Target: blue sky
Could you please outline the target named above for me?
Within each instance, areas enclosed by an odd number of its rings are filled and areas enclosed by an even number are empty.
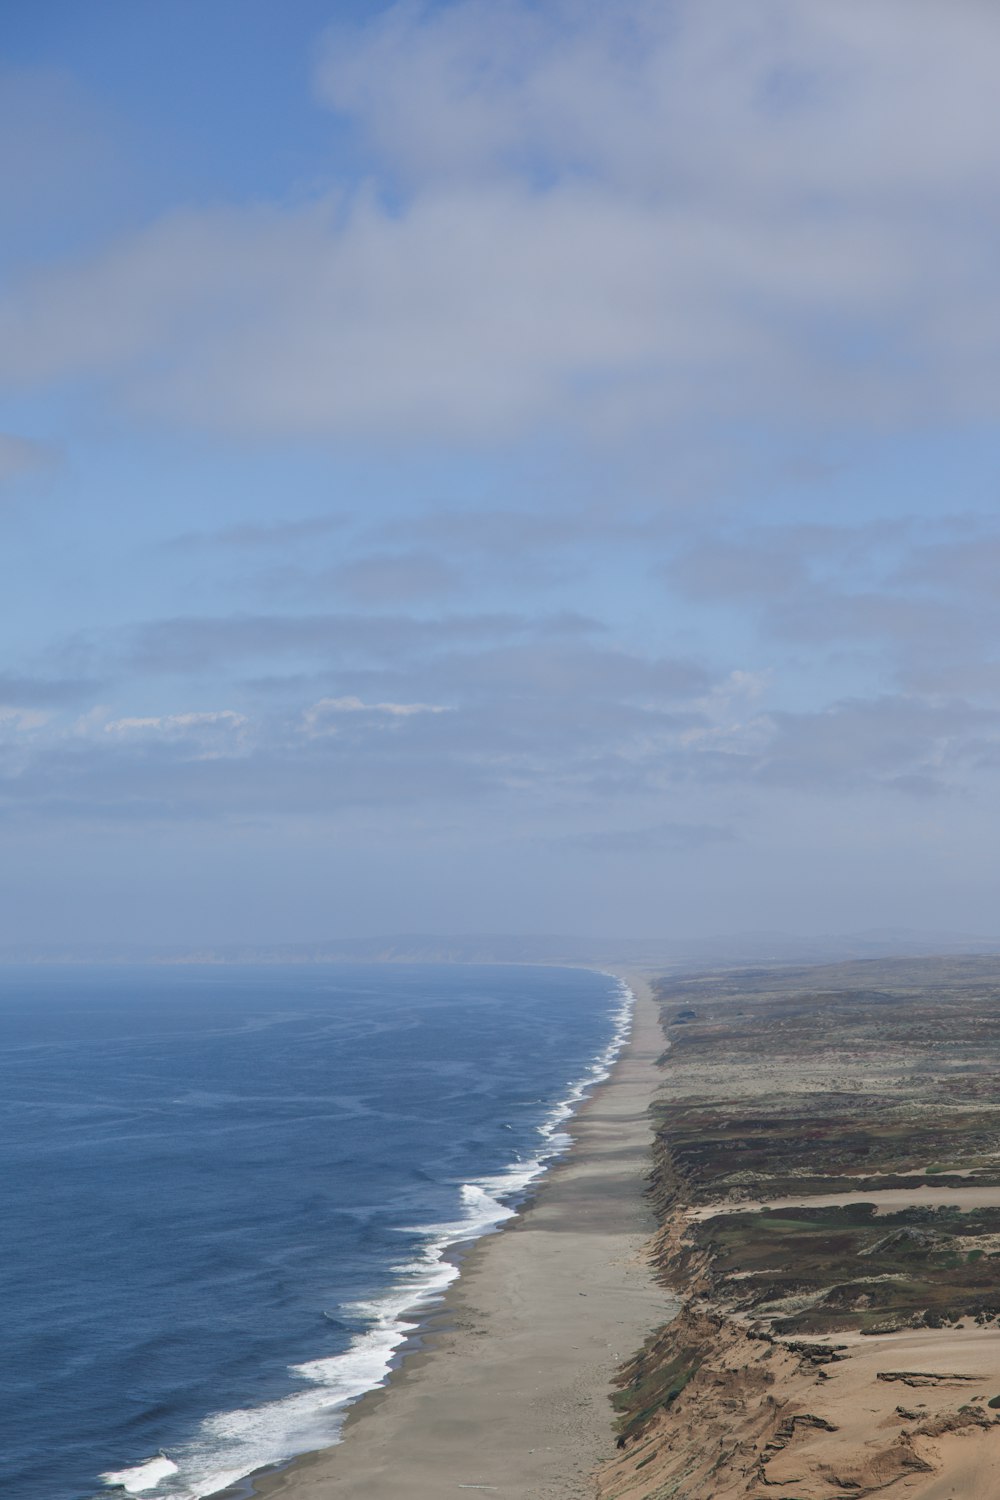
[[[1000,744],[998,172],[993,73],[1000,15],[982,0],[882,0],[832,7],[823,0],[489,3],[77,3],[48,1],[6,15],[0,69],[0,525],[5,563],[0,701],[1,941],[277,942],[402,930],[697,935],[757,928],[813,933],[886,925],[994,933]]]

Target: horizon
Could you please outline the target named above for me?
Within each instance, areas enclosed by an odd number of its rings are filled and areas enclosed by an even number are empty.
[[[0,526],[6,559],[6,650],[0,666],[0,804],[7,854],[0,877],[0,948],[274,946],[397,935],[607,934],[591,941],[703,945],[755,930],[805,944],[885,929],[964,935],[993,930],[1000,790],[1000,316],[993,78],[1000,14],[972,1],[882,0],[858,9],[811,0],[535,5],[526,0],[311,0],[279,10],[265,0],[135,7],[123,0],[50,0],[7,17],[0,70],[0,154],[8,169],[0,242]]]
[[[239,967],[407,966],[480,967],[563,967],[651,974],[708,973],[767,968],[818,970],[832,967],[943,962],[950,965],[994,959],[1000,951],[1000,936],[951,932],[874,928],[855,932],[803,935],[760,931],[675,939],[497,933],[385,933],[293,943],[177,944],[96,943],[0,945],[0,967],[37,966],[87,967],[200,966]]]

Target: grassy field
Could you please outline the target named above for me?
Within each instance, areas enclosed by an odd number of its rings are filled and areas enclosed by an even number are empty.
[[[993,958],[890,963],[877,961],[801,971],[747,972],[660,982],[658,992],[671,1045],[667,1055],[668,1088],[657,1108],[657,1183],[662,1209],[684,1207],[715,1213],[693,1220],[681,1245],[673,1241],[661,1267],[668,1278],[683,1281],[697,1265],[713,1303],[766,1319],[777,1333],[832,1332],[994,1319],[1000,1310],[1000,964]],[[880,1194],[912,1195],[912,1205],[879,1212]],[[810,1206],[809,1199],[836,1195],[850,1200],[841,1206]],[[799,1207],[751,1207],[792,1197]]]

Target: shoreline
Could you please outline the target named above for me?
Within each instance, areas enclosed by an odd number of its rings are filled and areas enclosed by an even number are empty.
[[[248,1477],[210,1500],[250,1494],[263,1500],[319,1500],[333,1489],[344,1500],[389,1500],[404,1492],[414,1500],[433,1500],[455,1488],[479,1488],[523,1500],[577,1500],[595,1469],[615,1452],[610,1399],[616,1368],[653,1329],[673,1315],[676,1303],[656,1284],[642,1251],[657,1225],[643,1189],[651,1166],[652,1133],[646,1112],[661,1081],[657,1062],[665,1043],[652,993],[643,976],[623,971],[621,977],[636,996],[631,1033],[606,1079],[597,1083],[565,1126],[572,1142],[535,1185],[529,1198],[500,1229],[459,1252],[460,1272],[436,1306],[423,1313],[387,1382],[364,1395],[348,1410],[338,1443]]]

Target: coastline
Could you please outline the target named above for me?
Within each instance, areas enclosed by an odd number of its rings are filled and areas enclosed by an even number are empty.
[[[671,1045],[657,1106],[654,1183],[661,1226],[651,1249],[665,1283],[683,1293],[683,1312],[640,1348],[621,1373],[622,1445],[599,1477],[601,1500],[653,1500],[667,1494],[692,1500],[820,1500],[834,1492],[941,1500],[1000,1495],[1000,1112],[995,1091],[1000,1035],[1000,960],[869,961],[805,970],[743,970],[679,977],[660,986]]]
[[[414,1500],[434,1500],[453,1489],[474,1488],[528,1500],[574,1500],[586,1491],[590,1476],[614,1451],[610,1398],[616,1368],[653,1329],[673,1315],[676,1303],[655,1283],[642,1250],[657,1225],[643,1189],[650,1169],[652,1136],[646,1111],[661,1081],[656,1061],[665,1046],[657,1009],[645,979],[632,973],[621,975],[636,997],[631,1034],[608,1077],[597,1085],[565,1127],[573,1144],[539,1181],[529,1201],[501,1230],[478,1241],[462,1258],[461,1270],[384,1386],[367,1393],[349,1410],[339,1443],[248,1478],[254,1495],[264,1500],[317,1500],[334,1490],[344,1500],[389,1500],[404,1492]]]

